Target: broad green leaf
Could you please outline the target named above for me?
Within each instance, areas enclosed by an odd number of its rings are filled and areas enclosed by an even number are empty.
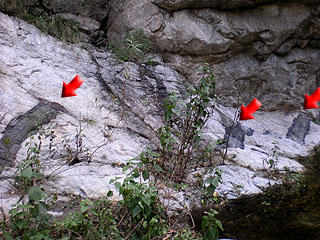
[[[123,167],[122,171],[125,172],[131,167],[129,166],[127,166],[127,165]]]
[[[149,177],[149,172],[146,170],[142,172],[142,176],[144,180],[147,180]]]
[[[146,228],[147,224],[147,221],[144,221],[142,225],[143,225],[143,228]]]
[[[160,154],[156,152],[151,152],[150,156],[151,154],[151,157],[156,157],[156,158],[160,156]]]
[[[153,217],[150,222],[150,225],[156,223],[158,223],[158,219],[157,219],[154,217]]]
[[[121,183],[119,182],[115,182],[114,185],[117,189],[120,189],[121,185]]]
[[[37,202],[41,200],[43,198],[44,194],[44,192],[37,186],[33,186],[29,187],[27,191],[29,195],[30,199],[31,199]]]
[[[133,172],[132,176],[135,178],[138,178],[140,176],[139,173],[138,169],[137,168],[133,169],[132,173]]]
[[[86,206],[82,205],[81,208],[81,213],[83,213],[87,211],[88,210],[88,206]]]
[[[157,164],[155,164],[154,167],[157,172],[160,172],[164,170]]]
[[[134,209],[133,210],[132,215],[133,213],[133,218],[135,218],[141,211],[141,209],[139,205],[136,205]]]
[[[109,197],[113,196],[113,191],[109,190],[107,194],[107,197]]]
[[[39,202],[39,209],[40,213],[44,214],[45,212],[46,214],[47,208],[47,207],[45,203]]]
[[[32,175],[32,171],[31,167],[29,167],[25,169],[21,172],[21,174],[24,178],[31,179]]]
[[[15,224],[20,230],[24,228],[24,224],[25,224],[24,220],[20,219],[17,219],[15,223]]]
[[[148,206],[150,206],[151,200],[148,198],[144,196],[141,197],[141,198],[144,203]]]
[[[222,224],[220,220],[216,220],[216,222],[219,227],[223,232],[224,230]]]

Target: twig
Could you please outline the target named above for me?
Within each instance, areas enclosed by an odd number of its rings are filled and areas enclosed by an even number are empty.
[[[188,208],[187,207],[187,212],[190,217],[192,221],[193,227],[192,225],[191,229],[195,228],[195,225],[193,217]]]
[[[127,240],[135,230],[144,220],[144,218],[142,218],[139,223],[135,226],[127,236],[127,237],[124,238],[124,240]]]

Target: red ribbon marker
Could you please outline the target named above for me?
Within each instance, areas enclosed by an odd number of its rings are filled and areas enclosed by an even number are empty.
[[[242,104],[241,107],[240,120],[256,119],[251,115],[254,113],[259,109],[262,105],[255,97],[247,107],[244,107]]]
[[[319,108],[316,103],[320,101],[320,86],[319,88],[315,90],[313,94],[309,96],[306,93],[305,96],[304,109],[308,109]]]
[[[84,81],[77,75],[76,76],[68,85],[64,82],[63,83],[62,93],[61,97],[63,98],[66,97],[77,96],[75,92],[75,90],[76,90],[81,86]]]

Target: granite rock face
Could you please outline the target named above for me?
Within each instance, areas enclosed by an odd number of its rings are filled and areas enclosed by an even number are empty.
[[[197,77],[195,73],[199,64],[205,61],[212,65],[218,78],[218,92],[224,103],[230,106],[238,105],[237,101],[239,92],[242,101],[247,104],[256,96],[263,104],[263,109],[270,111],[281,109],[285,111],[298,110],[303,100],[304,94],[313,92],[319,84],[319,66],[320,52],[319,48],[320,32],[320,9],[318,1],[286,1],[281,3],[274,1],[177,1],[155,0],[151,2],[147,0],[131,0],[127,1],[110,1],[113,10],[109,13],[109,22],[106,29],[108,35],[111,40],[123,38],[125,32],[132,30],[143,29],[146,36],[152,40],[155,50],[163,53],[165,62],[169,64],[187,77],[193,79]]]
[[[0,159],[1,173],[0,195],[6,212],[17,196],[11,194],[14,173],[18,163],[25,159],[27,149],[26,142],[37,141],[38,132],[34,140],[28,139],[28,134],[32,134],[40,128],[44,131],[53,131],[56,136],[54,140],[55,152],[49,151],[51,141],[43,136],[41,160],[44,164],[44,171],[47,178],[46,188],[58,190],[59,194],[72,193],[88,197],[100,197],[115,187],[108,181],[115,177],[124,177],[120,165],[135,157],[147,146],[153,146],[157,144],[156,130],[162,125],[162,104],[169,91],[176,91],[183,94],[188,83],[184,73],[176,70],[173,65],[163,63],[156,66],[140,64],[117,62],[111,52],[99,50],[90,45],[73,45],[64,43],[42,33],[37,29],[21,20],[0,13],[0,126],[1,152],[5,151],[7,140],[13,139],[15,144],[9,159]],[[236,108],[220,106],[216,107],[216,112],[204,127],[204,140],[211,142],[226,138],[230,133],[236,144],[230,145],[226,162],[222,169],[228,180],[219,187],[221,195],[231,199],[240,196],[259,193],[265,188],[278,183],[270,180],[262,173],[269,169],[264,160],[275,146],[271,142],[278,142],[278,159],[276,168],[282,170],[303,171],[303,166],[294,160],[297,156],[306,155],[320,140],[320,125],[311,120],[319,117],[316,112],[311,110],[300,116],[298,111],[286,113],[278,111],[272,112],[259,111],[255,114],[256,120],[242,122],[233,126],[232,117]],[[293,60],[292,64],[300,67],[300,73],[307,69],[304,80],[292,73],[293,81],[298,79],[309,84],[293,91],[291,95],[279,89],[279,85],[286,86],[286,82],[279,81],[270,74],[270,81],[276,81],[275,86],[266,84],[270,89],[270,93],[260,88],[261,96],[268,96],[270,104],[279,105],[278,98],[267,95],[279,92],[290,100],[308,87],[313,88],[313,75],[319,66],[314,63],[318,58],[319,52],[308,47],[304,49],[296,48],[289,54],[299,54],[301,61]],[[255,56],[240,55],[220,64],[226,64],[224,83],[231,72],[239,77],[241,68],[244,74],[250,74],[251,65],[258,69],[264,66],[272,72],[280,57],[271,54],[267,61],[271,61],[268,67],[267,62],[259,63]],[[77,97],[61,98],[62,83],[71,81],[77,74],[84,79],[83,85],[76,91]],[[76,159],[69,156],[68,147],[74,156],[80,129],[81,133],[83,153],[79,153]],[[174,200],[169,207],[193,204],[185,200],[183,193],[177,192],[178,205]],[[303,19],[312,15],[302,7]],[[22,124],[26,125],[18,138],[16,135]],[[89,160],[85,155],[89,152],[94,153]],[[231,183],[241,181],[242,188]],[[142,5],[136,4],[141,7],[140,12],[148,11]],[[160,11],[154,4],[150,11]],[[244,59],[248,59],[247,65],[241,65]],[[137,27],[143,21],[136,20]],[[286,65],[288,57],[282,59]],[[302,60],[307,52],[309,57]],[[231,82],[225,86],[231,87]],[[39,115],[32,115],[38,111]],[[116,190],[114,198],[117,199]],[[156,14],[154,19],[160,16]]]
[[[242,8],[250,8],[255,7],[269,3],[272,3],[277,1],[275,0],[226,0],[228,1],[222,0],[174,0],[176,1],[168,0],[152,0],[152,4],[153,3],[162,8],[173,11],[189,8],[215,8],[223,10],[226,10]],[[296,0],[294,1],[286,0],[282,2],[300,2],[307,5],[308,4],[312,4],[318,2],[315,0],[310,0],[306,1]]]

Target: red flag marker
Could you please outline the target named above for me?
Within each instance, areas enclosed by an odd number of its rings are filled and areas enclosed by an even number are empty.
[[[262,104],[261,104],[255,97],[247,107],[244,107],[242,104],[241,107],[240,120],[256,119],[251,115],[259,109]]]
[[[309,96],[306,93],[305,96],[304,109],[308,109],[319,108],[316,103],[320,101],[320,87],[316,90],[315,90],[313,94]]]
[[[63,83],[62,93],[61,97],[63,98],[66,97],[77,96],[75,92],[74,91],[81,86],[84,81],[77,75],[76,76],[68,85],[64,82]]]

